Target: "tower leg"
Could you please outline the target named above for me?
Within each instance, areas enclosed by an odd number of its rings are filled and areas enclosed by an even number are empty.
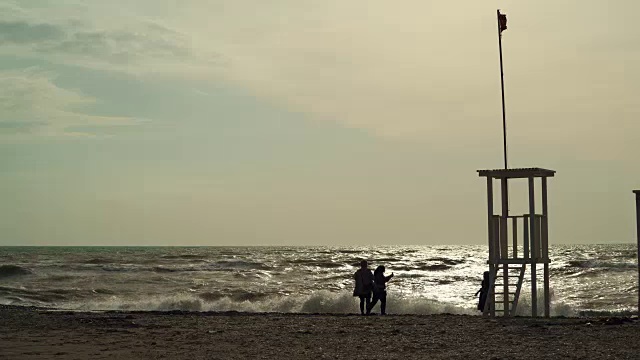
[[[508,185],[507,178],[501,179],[502,207],[501,205],[502,214],[500,221],[500,259],[508,259],[508,216],[509,212],[508,207],[509,202]],[[502,279],[503,283],[503,316],[509,316],[509,272],[508,264],[503,264],[503,275]]]
[[[545,262],[544,267],[544,308],[544,316],[547,318],[551,317],[550,316],[550,293],[549,272],[549,264]]]
[[[537,318],[537,291],[536,268],[537,254],[536,234],[535,203],[535,186],[533,177],[529,177],[528,181],[529,193],[529,211],[530,220],[529,224],[531,247],[531,294],[532,316]]]
[[[494,232],[493,209],[493,178],[487,176],[487,203],[488,225],[488,240],[489,260],[490,264],[493,264],[495,259],[494,252],[494,243],[493,245],[494,237]]]
[[[541,182],[542,186],[541,190],[542,194],[542,210],[541,235],[542,242],[541,247],[543,253],[539,255],[544,259],[544,295],[545,317],[550,317],[550,290],[549,269],[548,232],[548,211],[547,188],[547,177],[542,177]]]
[[[494,258],[495,260],[494,237],[495,235],[493,213],[493,178],[489,176],[487,178],[487,203],[488,225],[488,242],[489,260],[490,282],[490,292],[487,297],[483,313],[484,316],[489,315],[493,317],[495,314],[493,306],[495,295],[493,291],[491,291],[494,279],[494,269],[495,265]]]
[[[638,277],[639,281],[638,296],[638,313],[640,317],[640,190],[635,190],[634,192],[636,196],[636,211],[637,233],[637,239],[638,245],[637,243],[638,261]]]

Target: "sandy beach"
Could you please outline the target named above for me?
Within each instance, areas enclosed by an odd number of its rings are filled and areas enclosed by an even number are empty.
[[[285,314],[168,312],[65,312],[42,309],[1,306],[0,311],[0,358],[13,359],[97,359],[104,358],[137,359],[347,359],[357,358],[378,359],[437,359],[460,358],[493,359],[544,358],[595,359],[637,359],[640,352],[640,321],[627,318],[568,318],[536,319],[528,318],[494,319],[463,315],[406,315],[372,316],[317,314]]]

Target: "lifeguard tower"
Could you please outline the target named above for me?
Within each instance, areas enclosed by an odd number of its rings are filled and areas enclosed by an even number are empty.
[[[555,171],[539,168],[522,168],[516,169],[478,170],[479,177],[487,177],[489,267],[490,281],[488,294],[483,312],[484,316],[495,316],[500,313],[504,316],[515,316],[528,264],[530,266],[531,302],[531,315],[537,317],[537,295],[538,291],[537,264],[543,264],[544,310],[545,317],[550,317],[548,235],[547,178],[555,176]],[[526,179],[528,183],[528,213],[520,215],[509,215],[509,180]],[[498,180],[500,185],[501,214],[494,213],[494,180]],[[538,177],[541,181],[541,213],[536,213],[535,181]],[[519,232],[522,235],[519,242]]]

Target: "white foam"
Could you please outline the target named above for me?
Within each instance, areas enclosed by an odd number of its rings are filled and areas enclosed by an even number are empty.
[[[308,313],[359,313],[359,299],[352,296],[348,293],[334,293],[327,291],[318,291],[305,296],[287,296],[281,295],[268,297],[252,301],[239,301],[226,297],[210,301],[203,300],[193,294],[186,293],[174,295],[159,296],[143,299],[126,299],[119,297],[113,297],[108,301],[93,302],[71,305],[75,310],[126,310],[159,311],[181,310],[188,311],[224,311],[257,312]],[[478,312],[471,308],[465,308],[421,297],[401,298],[389,296],[387,303],[387,312],[395,314],[434,314],[443,313],[466,314],[477,314]],[[374,311],[379,310],[378,306]]]
[[[561,316],[570,317],[577,316],[578,312],[569,305],[562,302],[557,299],[552,288],[550,290],[550,316]],[[531,293],[523,293],[519,299],[516,314],[518,316],[531,316],[532,314]],[[537,300],[537,314],[540,315],[544,314],[544,291],[539,291],[536,296]]]

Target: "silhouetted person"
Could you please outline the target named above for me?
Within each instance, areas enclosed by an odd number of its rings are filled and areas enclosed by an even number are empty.
[[[386,283],[394,276],[393,272],[390,276],[384,276],[385,268],[384,266],[378,266],[374,272],[373,300],[367,308],[367,313],[368,315],[379,300],[381,305],[381,315],[386,315]]]
[[[355,287],[353,292],[353,296],[358,296],[360,299],[360,310],[362,315],[366,314],[365,313],[365,301],[367,310],[370,304],[371,298],[371,294],[373,287],[373,275],[368,268],[367,260],[362,260],[360,264],[361,268],[355,272],[354,276],[355,282]]]
[[[483,275],[483,281],[482,279],[481,289],[478,290],[475,295],[476,296],[480,295],[477,309],[480,311],[484,311],[484,309],[487,297],[489,290],[489,280],[490,282],[489,275],[489,271],[485,271]]]

